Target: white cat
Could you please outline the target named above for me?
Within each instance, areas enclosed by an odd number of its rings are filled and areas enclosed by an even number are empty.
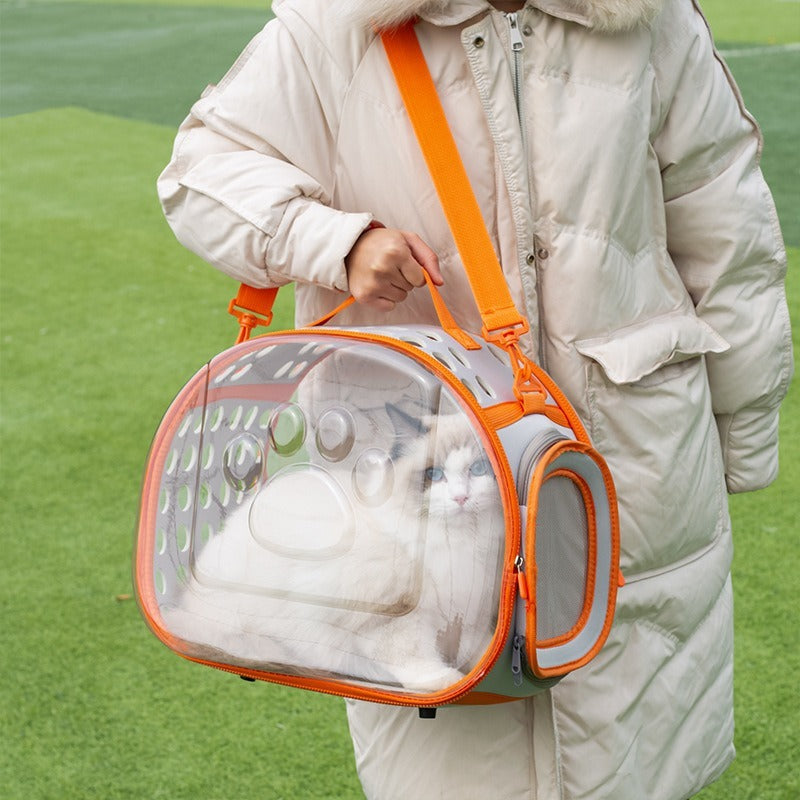
[[[411,691],[435,691],[455,683],[475,664],[490,643],[495,624],[505,528],[500,497],[491,465],[463,414],[451,414],[419,420],[391,405],[385,409],[395,433],[391,457],[393,492],[376,504],[362,503],[354,494],[350,466],[299,465],[275,476],[268,509],[257,494],[229,515],[221,532],[195,554],[190,576],[177,608],[162,609],[169,630],[190,643],[193,656],[285,673],[343,677],[368,685],[399,687]],[[318,531],[323,548],[307,548],[308,531]]]

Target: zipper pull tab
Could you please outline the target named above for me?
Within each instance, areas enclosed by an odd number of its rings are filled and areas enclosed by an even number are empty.
[[[521,555],[517,555],[514,564],[514,570],[517,577],[518,591],[521,599],[527,604],[529,597],[529,590],[526,575],[524,569],[524,559]]]
[[[517,13],[508,13],[507,16],[510,27],[510,34],[512,49],[514,52],[518,52],[524,49],[524,42],[518,26]]]
[[[512,654],[511,669],[514,685],[518,687],[522,685],[523,681],[521,652],[524,641],[524,637],[515,634],[512,643]]]

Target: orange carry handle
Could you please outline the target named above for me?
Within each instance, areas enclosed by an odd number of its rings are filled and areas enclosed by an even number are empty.
[[[461,345],[468,350],[479,350],[481,346],[459,327],[443,300],[437,288],[427,272],[423,271],[426,283],[430,292],[436,314],[441,327]],[[324,325],[339,313],[354,303],[355,299],[350,295],[348,298],[326,314],[310,323],[305,327],[316,327]]]
[[[240,329],[236,344],[241,343],[249,338],[253,328],[257,326],[269,326],[272,321],[272,309],[278,290],[277,288],[259,289],[241,283],[237,296],[230,301],[229,312],[239,320]],[[428,274],[424,272],[426,283],[430,291],[435,311],[441,327],[467,350],[479,350],[481,346],[459,327],[443,300],[437,288]],[[339,313],[355,302],[353,296],[348,296],[344,301],[321,317],[309,323],[304,327],[314,327],[323,326]]]

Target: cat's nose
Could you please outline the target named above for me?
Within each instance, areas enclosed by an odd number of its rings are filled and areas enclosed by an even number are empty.
[[[465,494],[461,495],[456,495],[452,497],[455,503],[462,507],[464,506],[468,499],[468,496]]]

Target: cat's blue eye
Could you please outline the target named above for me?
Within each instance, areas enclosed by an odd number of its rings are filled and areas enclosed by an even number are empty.
[[[432,467],[428,467],[425,471],[425,475],[426,479],[432,482],[436,482],[441,481],[444,477],[444,470],[439,467],[434,466]]]
[[[489,474],[490,470],[489,462],[485,459],[480,459],[472,463],[469,470],[471,475],[476,476],[483,476]]]

